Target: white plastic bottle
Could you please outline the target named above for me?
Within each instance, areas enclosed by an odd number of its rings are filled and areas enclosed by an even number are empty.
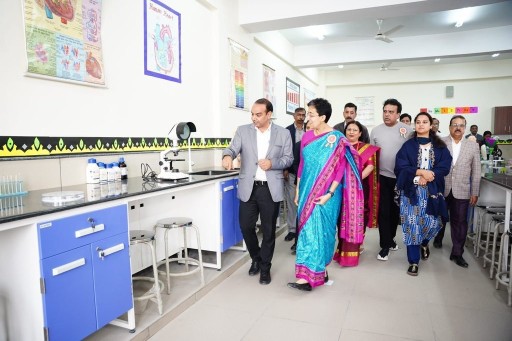
[[[88,158],[88,163],[86,169],[86,183],[93,184],[99,183],[99,168],[97,164],[96,163],[96,159],[92,158],[90,158],[89,160]]]
[[[119,167],[121,170],[121,180],[127,180],[128,178],[128,169],[124,159],[124,157],[120,157],[119,160]]]
[[[113,162],[112,165],[113,165],[112,167],[114,170],[114,181],[119,182],[121,181],[121,170],[117,162]]]
[[[98,164],[100,175],[100,183],[107,183],[108,179],[107,170],[105,165],[103,162],[99,162]]]
[[[114,182],[115,180],[115,169],[114,171],[112,163],[108,163],[110,164],[107,164],[107,182]]]

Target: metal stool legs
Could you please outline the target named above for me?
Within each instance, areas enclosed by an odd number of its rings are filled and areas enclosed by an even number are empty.
[[[163,307],[161,295],[161,292],[163,288],[163,283],[158,278],[158,271],[156,258],[155,241],[155,236],[154,232],[150,231],[140,230],[130,230],[130,245],[138,244],[142,244],[150,247],[151,252],[153,272],[153,277],[149,277],[139,276],[131,278],[134,281],[146,281],[153,282],[154,284],[150,292],[144,295],[138,297],[134,297],[134,300],[137,301],[150,300],[156,303],[158,307],[159,314],[162,315],[163,311]]]
[[[510,263],[512,262],[512,252],[510,252],[510,239],[512,232],[508,231],[503,234],[501,239],[499,256],[498,263],[498,271],[496,274],[496,289],[499,289],[499,285],[501,284],[506,286],[508,294],[508,306],[512,306],[512,267]]]
[[[155,227],[165,228],[164,236],[165,250],[165,258],[164,260],[166,267],[165,275],[167,280],[167,293],[170,294],[170,277],[178,277],[185,276],[200,272],[201,284],[203,287],[205,283],[204,277],[204,273],[202,257],[202,253],[199,230],[194,224],[193,226],[191,219],[183,218],[169,218],[158,221]],[[174,228],[180,228],[183,233],[183,249],[181,252],[185,255],[174,258],[169,258],[168,231]],[[188,254],[187,233],[188,228],[194,229],[196,237],[196,241],[198,253],[198,259],[191,258]],[[169,262],[182,262],[185,266],[185,271],[180,273],[171,273]],[[190,264],[198,266],[195,269],[189,270],[189,266]]]

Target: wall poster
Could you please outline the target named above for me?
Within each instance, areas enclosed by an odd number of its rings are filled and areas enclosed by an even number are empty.
[[[304,89],[304,106],[303,106],[306,110],[307,113],[307,105],[311,100],[315,99],[315,93],[305,88]]]
[[[358,106],[357,111],[357,120],[366,126],[372,127],[375,125],[374,118],[375,114],[374,101],[374,96],[364,96],[362,97],[355,97],[355,104]]]
[[[73,81],[82,83],[86,85],[105,85],[105,75],[103,61],[101,39],[101,0],[75,0],[71,1],[37,0],[23,0],[24,23],[27,58],[27,75],[65,81]]]
[[[236,42],[228,38],[230,51],[230,100],[229,104],[231,108],[243,109],[244,110],[249,110],[248,105],[248,96],[247,92],[248,76],[248,62],[249,50]]]
[[[293,115],[296,108],[300,106],[300,85],[297,83],[288,78],[286,78],[286,113],[289,114]]]
[[[264,64],[263,65],[263,97],[269,100],[273,105],[273,113],[272,117],[275,118],[277,110],[276,108],[275,85],[275,70]]]
[[[181,83],[181,14],[157,0],[144,0],[144,74],[150,76]]]

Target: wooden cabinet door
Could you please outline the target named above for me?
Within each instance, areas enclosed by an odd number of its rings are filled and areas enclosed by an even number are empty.
[[[512,134],[512,106],[505,106],[501,107],[494,107],[494,128],[493,135],[506,134]]]

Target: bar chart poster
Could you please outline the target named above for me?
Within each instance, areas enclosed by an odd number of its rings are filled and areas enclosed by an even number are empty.
[[[286,113],[289,114],[293,115],[295,111],[295,109],[299,107],[300,105],[300,85],[297,83],[288,78],[286,78]]]
[[[230,107],[244,110],[248,110],[247,86],[248,76],[248,54],[249,50],[241,45],[230,39],[229,38],[230,48],[231,72],[230,87]]]

